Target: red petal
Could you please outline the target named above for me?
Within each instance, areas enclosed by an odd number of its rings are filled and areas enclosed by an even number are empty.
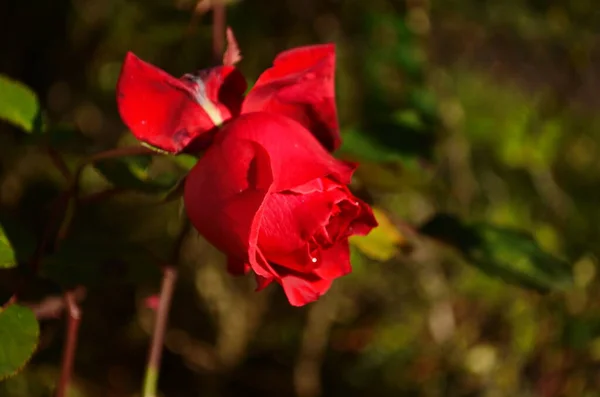
[[[195,150],[204,148],[216,130],[215,126],[234,115],[239,114],[246,83],[240,72],[229,66],[222,66],[204,70],[195,75],[186,75],[181,79],[177,79],[158,68],[143,61],[130,52],[126,57],[117,86],[117,103],[122,119],[136,137],[141,141],[162,150],[172,153],[180,153],[194,142]]]
[[[242,112],[266,111],[283,114],[297,121],[314,134],[317,138],[328,150],[332,151],[338,148],[341,142],[339,131],[335,101],[335,83],[334,79],[335,65],[335,46],[331,44],[301,47],[284,52],[277,56],[272,67],[262,74],[244,101]]]
[[[207,114],[197,102],[189,88],[186,84],[154,66],[139,59],[129,51],[124,62],[117,86],[117,100],[119,111],[123,120],[137,138],[141,141],[165,151],[173,153],[181,152],[193,138],[212,129],[214,125]]]
[[[302,272],[310,272],[315,265],[309,251],[309,241],[318,230],[326,226],[332,213],[333,204],[345,197],[344,191],[337,189],[324,192],[318,192],[302,195],[290,193],[286,194],[278,193],[269,195],[265,202],[265,208],[261,222],[258,244],[263,252],[267,253],[268,260],[287,268]]]
[[[230,274],[235,275],[243,275],[248,273],[250,269],[250,265],[245,260],[241,260],[235,257],[228,256],[227,261],[227,269]]]
[[[272,283],[274,280],[274,278],[268,278],[261,276],[257,274],[256,277],[257,286],[256,290],[257,292],[262,290]]]
[[[194,227],[211,243],[229,256],[243,260],[247,257],[254,219],[263,202],[268,190],[250,184],[250,180],[259,180],[261,184],[268,185],[270,175],[249,178],[249,173],[268,171],[269,163],[268,154],[251,141],[239,141],[228,139],[217,145],[211,146],[192,169],[186,178],[184,190],[184,200],[187,213]]]
[[[332,247],[326,250],[321,250],[320,261],[320,265],[314,269],[313,273],[320,278],[331,280],[349,274],[352,270],[351,268],[349,246],[347,239],[339,241]]]
[[[303,275],[290,274],[282,277],[281,284],[288,299],[291,305],[296,306],[302,306],[306,304],[317,300],[321,296],[327,292],[331,286],[332,282],[328,280],[316,278],[312,279],[308,279]]]
[[[200,99],[207,99],[218,108],[220,118],[224,121],[240,113],[244,94],[247,87],[246,81],[241,72],[232,66],[218,66],[201,70],[194,74],[186,74],[181,79],[186,86],[193,92],[197,93],[199,88],[204,93],[205,97]]]
[[[326,176],[330,176],[338,182],[345,184],[349,183],[355,167],[336,159],[324,149],[309,131],[292,119],[274,113],[257,112],[255,113],[243,114],[223,127],[222,131],[215,140],[215,145],[218,145],[218,141],[223,139],[244,140],[250,140],[261,146],[269,155],[274,183],[274,191],[290,190],[313,180]],[[229,161],[235,161],[235,157],[229,157]]]

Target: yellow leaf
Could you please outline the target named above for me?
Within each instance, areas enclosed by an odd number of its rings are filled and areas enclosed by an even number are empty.
[[[398,252],[398,248],[406,241],[404,237],[381,209],[375,207],[373,210],[374,215],[377,220],[379,225],[375,228],[366,236],[353,236],[349,239],[350,243],[359,249],[363,254],[372,259],[380,261],[386,261],[392,258]]]

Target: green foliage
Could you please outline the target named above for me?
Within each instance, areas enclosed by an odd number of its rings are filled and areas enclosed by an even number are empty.
[[[373,208],[373,213],[379,225],[366,236],[351,236],[350,243],[358,248],[363,254],[372,259],[383,262],[391,259],[399,252],[398,248],[402,246],[406,241],[395,225],[390,220],[386,214],[380,208]]]
[[[42,127],[41,110],[39,101],[36,94],[28,87],[17,81],[10,79],[8,76],[0,75],[0,119],[4,120],[20,128],[29,133],[40,131]]]
[[[17,263],[16,256],[14,250],[3,229],[0,224],[0,268],[5,268],[14,267]]]
[[[151,175],[150,171],[150,167],[152,163],[152,156],[134,156],[117,158],[104,160],[96,163],[94,167],[116,187],[134,190],[147,193],[159,193],[168,191],[175,187],[181,177],[174,172],[164,172],[158,175]]]
[[[17,305],[10,305],[0,311],[0,380],[13,375],[21,369],[29,360],[37,347],[39,334],[39,326],[34,314],[30,309]]]
[[[423,160],[431,160],[436,139],[435,131],[438,126],[438,112],[435,98],[423,83],[424,65],[416,37],[408,28],[405,21],[401,16],[373,11],[366,14],[366,32],[374,40],[380,40],[384,43],[381,47],[365,49],[361,67],[364,78],[372,83],[365,88],[362,100],[364,109],[361,122],[354,128],[344,132],[344,142],[340,151],[341,155],[364,161],[389,162],[399,162],[405,165],[414,166]]]
[[[448,244],[459,250],[469,262],[489,275],[501,278],[507,282],[545,292],[553,290],[564,290],[572,287],[572,276],[570,266],[565,262],[543,251],[539,245],[530,234],[522,231],[500,227],[484,223],[467,224],[450,215],[440,213],[421,226],[420,231],[424,234]]]
[[[0,218],[0,269],[5,268],[11,268],[16,266],[20,261],[27,260],[33,253],[35,248],[36,240],[29,230],[23,224],[13,217],[2,215]]]

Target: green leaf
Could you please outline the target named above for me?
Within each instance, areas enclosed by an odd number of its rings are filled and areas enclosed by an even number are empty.
[[[468,224],[451,215],[445,214],[440,214],[435,216],[420,228],[421,233],[446,243],[459,250],[471,264],[489,275],[500,278],[509,283],[544,292],[555,290],[564,290],[572,286],[572,271],[568,263],[544,251],[531,234],[518,230],[500,227],[484,223],[476,223]]]
[[[34,234],[26,226],[25,222],[6,213],[0,213],[0,269],[14,268],[20,262],[28,260],[34,252],[37,244],[37,240]]]
[[[11,243],[8,239],[4,230],[4,229],[0,224],[0,268],[8,268],[16,266],[17,262],[15,251]]]
[[[94,167],[106,178],[114,185],[121,188],[135,190],[147,193],[163,193],[175,187],[181,177],[173,172],[165,172],[154,175],[150,172],[150,168],[152,161],[152,156],[132,156],[128,157],[110,159],[96,163]]]
[[[15,374],[25,366],[33,354],[38,344],[39,332],[39,326],[34,314],[30,309],[17,305],[11,305],[0,311],[0,380],[6,378]]]
[[[404,236],[399,231],[384,212],[378,208],[373,207],[373,213],[379,225],[371,231],[367,236],[353,236],[349,239],[350,243],[359,249],[363,254],[372,259],[383,262],[391,259],[397,254],[399,247],[406,243]]]
[[[380,144],[371,138],[366,134],[354,129],[345,131],[343,135],[343,143],[336,155],[348,158],[354,158],[365,161],[382,162],[399,162],[404,159],[401,155],[385,146]]]
[[[36,94],[28,87],[4,75],[0,75],[0,119],[4,120],[20,128],[29,133],[40,131],[42,124],[40,104]]]

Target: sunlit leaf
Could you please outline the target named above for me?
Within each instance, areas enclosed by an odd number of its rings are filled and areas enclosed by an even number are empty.
[[[16,266],[17,262],[16,255],[12,245],[8,239],[6,235],[2,226],[0,224],[0,268],[8,268]]]
[[[392,258],[398,252],[398,248],[405,242],[405,239],[395,226],[381,209],[373,208],[373,212],[379,225],[366,236],[351,236],[350,243],[357,247],[363,254],[372,259],[380,261],[386,261]]]
[[[510,283],[544,292],[555,290],[563,290],[569,288],[572,283],[572,272],[568,263],[545,252],[531,235],[523,231],[495,226],[490,224],[480,223],[467,224],[453,216],[445,214],[438,214],[421,227],[420,231],[424,234],[448,244],[459,250],[470,263],[491,276],[498,277]]]
[[[168,191],[176,186],[180,178],[177,174],[164,173],[159,175],[150,175],[149,168],[152,160],[150,156],[132,156],[128,157],[116,158],[96,163],[95,168],[114,185],[121,188],[135,190],[147,193],[159,193]]]
[[[11,79],[4,75],[0,75],[0,119],[4,120],[20,128],[29,133],[40,130],[41,128],[41,117],[40,104],[36,94],[28,87],[21,83]]]
[[[15,374],[25,366],[33,354],[38,344],[39,330],[39,326],[34,314],[30,309],[17,305],[11,305],[4,309],[0,309],[0,380],[6,378]]]

